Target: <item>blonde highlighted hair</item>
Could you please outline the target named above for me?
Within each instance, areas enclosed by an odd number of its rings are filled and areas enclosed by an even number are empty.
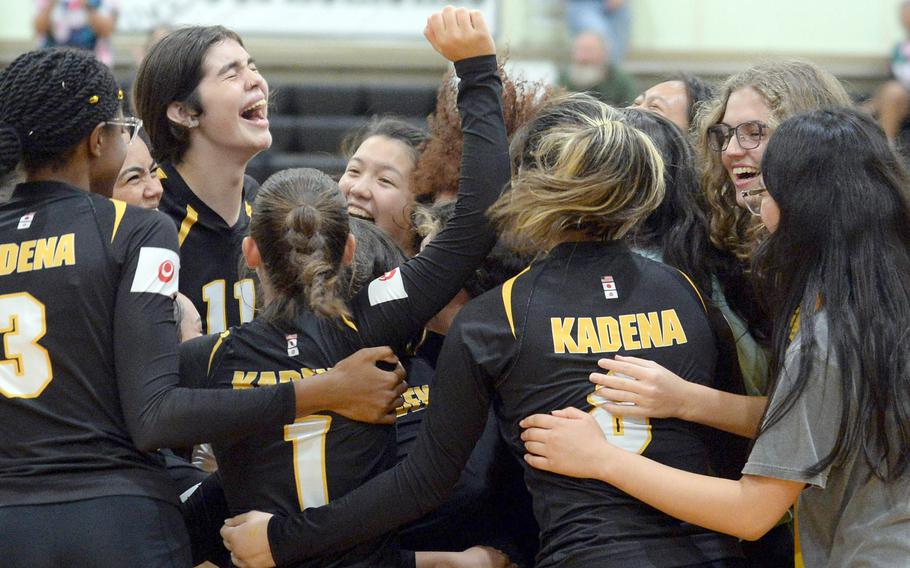
[[[710,212],[710,235],[714,245],[733,254],[742,262],[747,263],[764,228],[759,221],[748,212],[737,205],[734,187],[721,161],[721,153],[711,150],[707,145],[707,129],[722,122],[730,95],[737,90],[751,88],[759,94],[770,110],[769,127],[773,130],[783,121],[798,113],[832,106],[851,107],[852,102],[844,87],[833,75],[811,62],[800,60],[783,60],[760,63],[729,77],[719,88],[716,97],[702,106],[698,114],[698,145],[704,169],[702,185]]]
[[[518,167],[509,190],[490,208],[489,215],[512,246],[520,252],[543,252],[564,241],[577,239],[610,240],[621,238],[660,204],[664,196],[663,163],[659,151],[645,134],[622,122],[617,111],[585,94],[570,94],[554,98],[514,137],[511,150],[514,162]]]

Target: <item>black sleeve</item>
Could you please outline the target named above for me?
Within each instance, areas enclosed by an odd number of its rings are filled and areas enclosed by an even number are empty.
[[[172,298],[168,288],[150,288],[140,283],[153,281],[162,273],[159,264],[148,265],[149,259],[177,258],[178,245],[176,231],[165,216],[157,214],[144,216],[122,245],[127,247],[114,307],[114,361],[122,409],[130,435],[139,449],[149,451],[162,447],[182,447],[205,441],[229,440],[244,434],[246,422],[281,425],[293,421],[295,403],[293,385],[289,383],[273,388],[253,389],[241,391],[207,389],[199,390],[178,387],[177,339]]]
[[[221,334],[208,334],[184,342],[179,345],[179,386],[190,388],[204,388],[213,386],[209,380],[209,360],[212,356],[218,343],[221,338]]]
[[[498,76],[496,58],[491,55],[462,60],[456,63],[455,68],[460,79],[458,101],[464,141],[462,155],[458,199],[453,216],[445,228],[419,255],[402,265],[395,273],[373,281],[358,294],[353,305],[359,331],[366,344],[390,344],[395,348],[406,342],[451,300],[487,255],[495,242],[495,233],[486,216],[486,211],[497,199],[510,178],[510,166],[501,99],[502,86]]]
[[[307,509],[290,517],[275,516],[269,523],[269,539],[273,557],[279,566],[305,557],[352,546],[420,517],[440,505],[457,482],[474,446],[484,429],[491,395],[491,383],[464,340],[460,321],[457,317],[444,344],[437,368],[437,376],[446,379],[434,381],[434,402],[428,407],[415,448],[404,461],[349,494],[322,507]]]

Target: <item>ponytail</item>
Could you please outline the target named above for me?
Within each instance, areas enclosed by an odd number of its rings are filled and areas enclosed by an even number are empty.
[[[349,223],[345,200],[336,183],[323,173],[313,169],[301,168],[281,171],[273,175],[261,186],[255,202],[251,224],[251,235],[258,245],[266,275],[275,296],[263,312],[263,318],[285,322],[293,321],[301,309],[307,308],[321,316],[329,318],[349,317],[349,311],[345,303],[339,274],[349,231]]]

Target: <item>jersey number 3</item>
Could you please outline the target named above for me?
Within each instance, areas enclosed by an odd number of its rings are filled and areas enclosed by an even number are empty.
[[[3,344],[3,359],[0,359],[0,391],[6,398],[34,398],[40,395],[53,378],[51,362],[48,351],[37,342],[46,334],[45,305],[26,292],[0,295],[0,334]]]

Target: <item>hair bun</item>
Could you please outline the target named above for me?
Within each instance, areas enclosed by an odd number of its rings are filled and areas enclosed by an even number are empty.
[[[0,122],[0,175],[5,175],[14,169],[20,160],[21,152],[21,147],[18,133],[16,129],[4,122]]]

